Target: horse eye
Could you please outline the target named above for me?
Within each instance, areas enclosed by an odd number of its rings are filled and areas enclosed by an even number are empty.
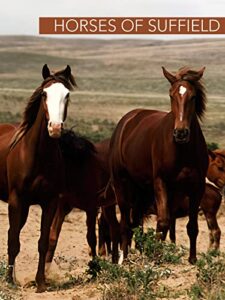
[[[42,91],[42,96],[46,98],[47,97],[47,93],[44,91]]]

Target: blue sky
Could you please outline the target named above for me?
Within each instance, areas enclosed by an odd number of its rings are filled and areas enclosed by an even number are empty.
[[[117,17],[165,17],[163,16],[172,17],[186,16],[201,17],[225,17],[225,0],[188,0],[184,1],[176,0],[47,0],[45,1],[41,0],[37,1],[27,0],[18,0],[13,3],[10,1],[6,1],[1,5],[0,16],[0,34],[33,35],[38,35],[38,18],[47,16],[76,17]]]

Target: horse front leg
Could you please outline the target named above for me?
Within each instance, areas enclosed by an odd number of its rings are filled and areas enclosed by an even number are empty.
[[[15,270],[15,260],[20,250],[20,242],[19,238],[20,232],[22,228],[26,222],[29,210],[29,206],[25,205],[24,204],[18,197],[15,191],[11,193],[9,198],[8,213],[9,222],[8,239],[8,269],[6,277],[7,282],[12,283],[14,283],[13,276],[13,274]]]
[[[53,259],[59,236],[61,231],[62,225],[64,221],[65,217],[72,209],[70,207],[69,209],[62,205],[58,205],[53,221],[51,226],[49,240],[49,244],[48,251],[46,257],[46,263],[51,264],[51,263]]]
[[[170,229],[169,231],[170,241],[175,244],[176,242],[176,218],[173,216],[171,216],[170,223]]]
[[[156,233],[159,239],[164,240],[166,239],[166,236],[169,229],[170,223],[170,217],[168,205],[168,198],[166,186],[163,180],[159,177],[157,177],[154,181],[154,190],[156,199],[157,215],[157,222]]]
[[[43,292],[46,290],[45,277],[45,265],[46,255],[48,250],[49,244],[49,239],[50,229],[56,210],[57,204],[57,200],[53,199],[48,205],[42,206],[41,228],[41,233],[40,238],[38,242],[39,260],[38,264],[38,268],[36,276],[37,290],[38,293]]]
[[[216,212],[212,213],[211,212],[207,212],[203,211],[206,219],[209,231],[209,250],[213,250],[211,249],[217,250],[219,249],[220,243],[221,231],[217,221],[216,214]]]
[[[97,208],[93,208],[92,210],[86,211],[86,215],[87,217],[86,221],[87,229],[87,238],[88,244],[90,248],[90,255],[94,258],[96,255],[96,243],[97,245],[96,238],[96,222],[97,212]]]
[[[117,219],[116,214],[116,205],[110,205],[112,206],[105,207],[103,208],[103,212],[108,224],[109,224],[111,240],[112,240],[112,263],[118,263],[118,257],[119,259],[118,250],[118,246],[120,242],[120,225]]]
[[[190,242],[190,246],[189,259],[188,259],[191,264],[195,264],[197,260],[196,251],[196,245],[198,233],[198,211],[201,197],[196,197],[198,196],[194,195],[190,196],[189,215],[189,220],[187,226],[187,231],[189,238]]]

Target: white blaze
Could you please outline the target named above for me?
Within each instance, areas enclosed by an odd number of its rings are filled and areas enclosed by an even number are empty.
[[[186,87],[182,86],[181,86],[179,88],[179,93],[182,97],[186,92],[187,90]]]
[[[179,94],[183,97],[187,90],[187,88],[183,86],[180,86],[179,89]],[[182,123],[183,120],[183,109],[179,114],[179,118]]]
[[[46,103],[48,108],[49,118],[49,122],[56,123],[63,123],[63,119],[64,115],[66,100],[67,102],[66,96],[68,95],[69,91],[62,83],[55,83],[50,86],[44,89],[44,92],[46,92]]]

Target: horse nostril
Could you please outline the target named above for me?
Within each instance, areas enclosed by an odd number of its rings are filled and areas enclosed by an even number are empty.
[[[174,134],[175,139],[179,141],[183,141],[187,139],[189,135],[189,129],[185,128],[183,129],[174,129],[173,136]]]

